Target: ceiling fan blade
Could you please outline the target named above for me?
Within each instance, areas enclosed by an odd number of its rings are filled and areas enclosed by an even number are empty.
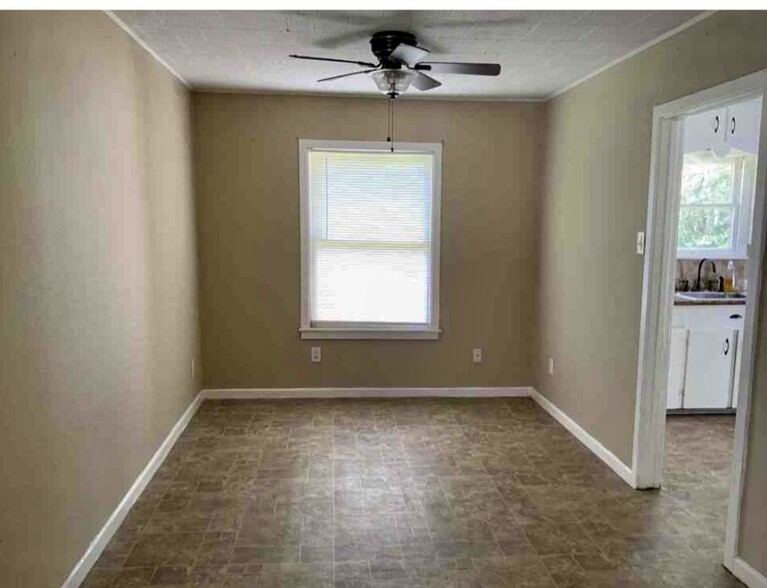
[[[439,81],[421,72],[415,71],[416,75],[412,82],[412,85],[419,90],[424,91],[430,90],[438,87],[442,85]]]
[[[324,82],[352,76],[369,73],[377,70],[379,67],[374,67],[376,68],[358,71],[350,73],[323,78],[316,81],[320,82]]]
[[[418,47],[401,43],[391,52],[390,56],[400,61],[410,67],[413,67],[427,57],[430,53],[428,50]]]
[[[498,76],[502,70],[500,64],[482,63],[468,63],[446,62],[423,62],[416,65],[414,68],[420,71],[428,71],[432,73],[462,74],[490,76]]]
[[[417,29],[412,31],[416,36],[419,43],[430,48],[431,53],[442,54],[450,53],[449,49],[443,44],[444,38],[433,37],[428,33]]]
[[[379,67],[375,64],[368,62],[349,60],[330,58],[308,56],[291,54],[289,57],[299,59],[330,62],[345,63],[355,64],[357,65],[376,68]]]

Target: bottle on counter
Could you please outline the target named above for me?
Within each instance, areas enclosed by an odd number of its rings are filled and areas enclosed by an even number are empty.
[[[724,291],[730,293],[735,291],[735,266],[734,261],[730,260],[727,267],[724,283]]]

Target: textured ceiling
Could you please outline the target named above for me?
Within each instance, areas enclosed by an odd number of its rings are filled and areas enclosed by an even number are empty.
[[[368,41],[370,33],[386,29],[404,30],[416,34],[420,45],[432,51],[430,61],[484,61],[501,63],[503,72],[496,78],[454,75],[434,75],[445,85],[423,94],[414,89],[409,92],[424,97],[499,99],[545,98],[699,15],[691,11],[117,11],[115,15],[194,88],[242,91],[367,94],[376,94],[374,82],[365,75],[326,83],[316,83],[319,78],[355,71],[355,65],[312,62],[289,59],[288,54],[295,53],[366,61],[374,60]]]

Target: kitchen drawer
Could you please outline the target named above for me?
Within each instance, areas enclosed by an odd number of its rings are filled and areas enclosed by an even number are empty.
[[[702,305],[698,306],[688,305],[675,305],[672,314],[672,326],[677,328],[698,329],[712,329],[721,328],[741,331],[743,327],[743,317],[745,313],[746,305],[731,305]]]

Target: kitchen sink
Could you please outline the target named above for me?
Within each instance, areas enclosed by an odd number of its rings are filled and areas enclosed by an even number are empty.
[[[675,295],[678,299],[687,300],[725,300],[729,299],[738,300],[742,300],[746,298],[746,295],[742,293],[736,293],[702,291],[694,292],[676,292]]]

